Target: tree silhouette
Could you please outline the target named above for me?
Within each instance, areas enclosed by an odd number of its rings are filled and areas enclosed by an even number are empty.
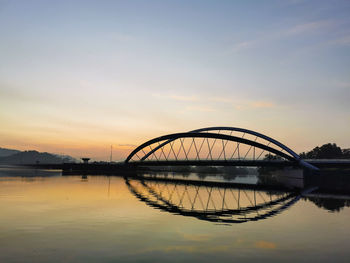
[[[316,147],[312,150],[306,153],[304,152],[300,154],[300,157],[306,159],[339,159],[350,158],[350,149],[343,149],[343,150],[334,143],[329,143],[325,144],[320,147]]]

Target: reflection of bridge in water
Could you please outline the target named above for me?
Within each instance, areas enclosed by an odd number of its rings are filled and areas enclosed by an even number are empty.
[[[262,190],[250,189],[246,187],[242,189],[234,185],[230,185],[206,182],[202,183],[199,181],[194,184],[171,180],[167,181],[141,177],[131,178],[126,177],[125,181],[130,191],[134,195],[141,201],[154,208],[171,213],[185,216],[194,217],[205,221],[225,223],[241,223],[262,220],[273,216],[287,209],[300,199],[300,195],[291,192],[287,192],[271,190]]]

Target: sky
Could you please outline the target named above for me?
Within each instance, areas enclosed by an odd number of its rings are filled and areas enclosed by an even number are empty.
[[[181,132],[209,126],[225,126],[240,127],[258,131],[282,142],[297,152],[307,151],[319,145],[333,141],[343,148],[350,148],[350,0],[223,1],[34,1],[0,0],[0,147],[24,150],[32,149],[70,155],[77,158],[88,156],[96,160],[109,160],[111,144],[113,147],[113,160],[121,160],[138,145],[152,138],[171,133]]]

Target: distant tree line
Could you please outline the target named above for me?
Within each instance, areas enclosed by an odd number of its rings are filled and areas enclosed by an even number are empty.
[[[315,147],[315,148],[308,152],[302,152],[300,155],[301,158],[306,159],[350,159],[350,149],[342,149],[334,143],[328,143],[319,147],[319,146]]]
[[[319,146],[315,147],[315,148],[308,152],[303,152],[299,154],[302,159],[350,159],[350,149],[342,149],[339,147],[334,143],[328,143],[319,147]],[[259,174],[262,175],[269,174],[270,172],[280,169],[277,167],[259,167],[258,170]],[[268,160],[272,161],[277,160],[283,160],[283,158],[277,155],[274,155],[270,153],[269,153],[264,156],[264,160]],[[272,178],[268,178],[269,180]]]
[[[75,159],[69,156],[65,156],[53,154],[45,152],[41,152],[30,150],[32,151],[16,151],[15,153],[8,156],[0,157],[0,164],[9,164],[13,165],[24,164],[58,164],[72,162],[76,161]]]

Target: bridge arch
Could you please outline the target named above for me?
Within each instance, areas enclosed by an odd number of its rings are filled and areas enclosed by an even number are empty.
[[[177,133],[161,136],[150,140],[142,144],[132,151],[126,159],[125,163],[136,162],[145,162],[153,160],[160,162],[168,162],[171,156],[176,161],[182,163],[188,161],[192,163],[203,161],[216,161],[220,160],[222,161],[250,159],[256,161],[264,157],[263,153],[271,154],[280,159],[296,163],[306,168],[317,170],[317,168],[303,161],[300,156],[288,147],[274,139],[265,135],[248,129],[233,127],[226,127],[220,126],[218,127],[210,127],[198,129],[183,133]],[[217,141],[221,141],[217,155],[213,159],[214,146]],[[206,158],[199,156],[205,142],[204,150],[206,147],[207,153]],[[230,158],[227,158],[227,148],[235,150],[229,154]],[[244,155],[240,154],[240,149],[246,145]],[[188,157],[192,149],[192,158]],[[185,140],[190,141],[186,147]],[[177,141],[178,147],[173,146]],[[198,143],[197,139],[201,139],[201,142]],[[167,153],[165,153],[165,148],[168,148]],[[237,144],[234,147],[232,142]]]
[[[222,131],[231,131],[243,133],[243,138],[245,134],[249,134],[257,137],[258,138],[265,140],[270,143],[281,148],[296,159],[301,159],[299,158],[301,157],[288,147],[276,140],[261,133],[247,129],[235,127],[231,127],[220,126],[216,127],[212,127],[202,128],[191,131],[192,132],[197,132]]]

